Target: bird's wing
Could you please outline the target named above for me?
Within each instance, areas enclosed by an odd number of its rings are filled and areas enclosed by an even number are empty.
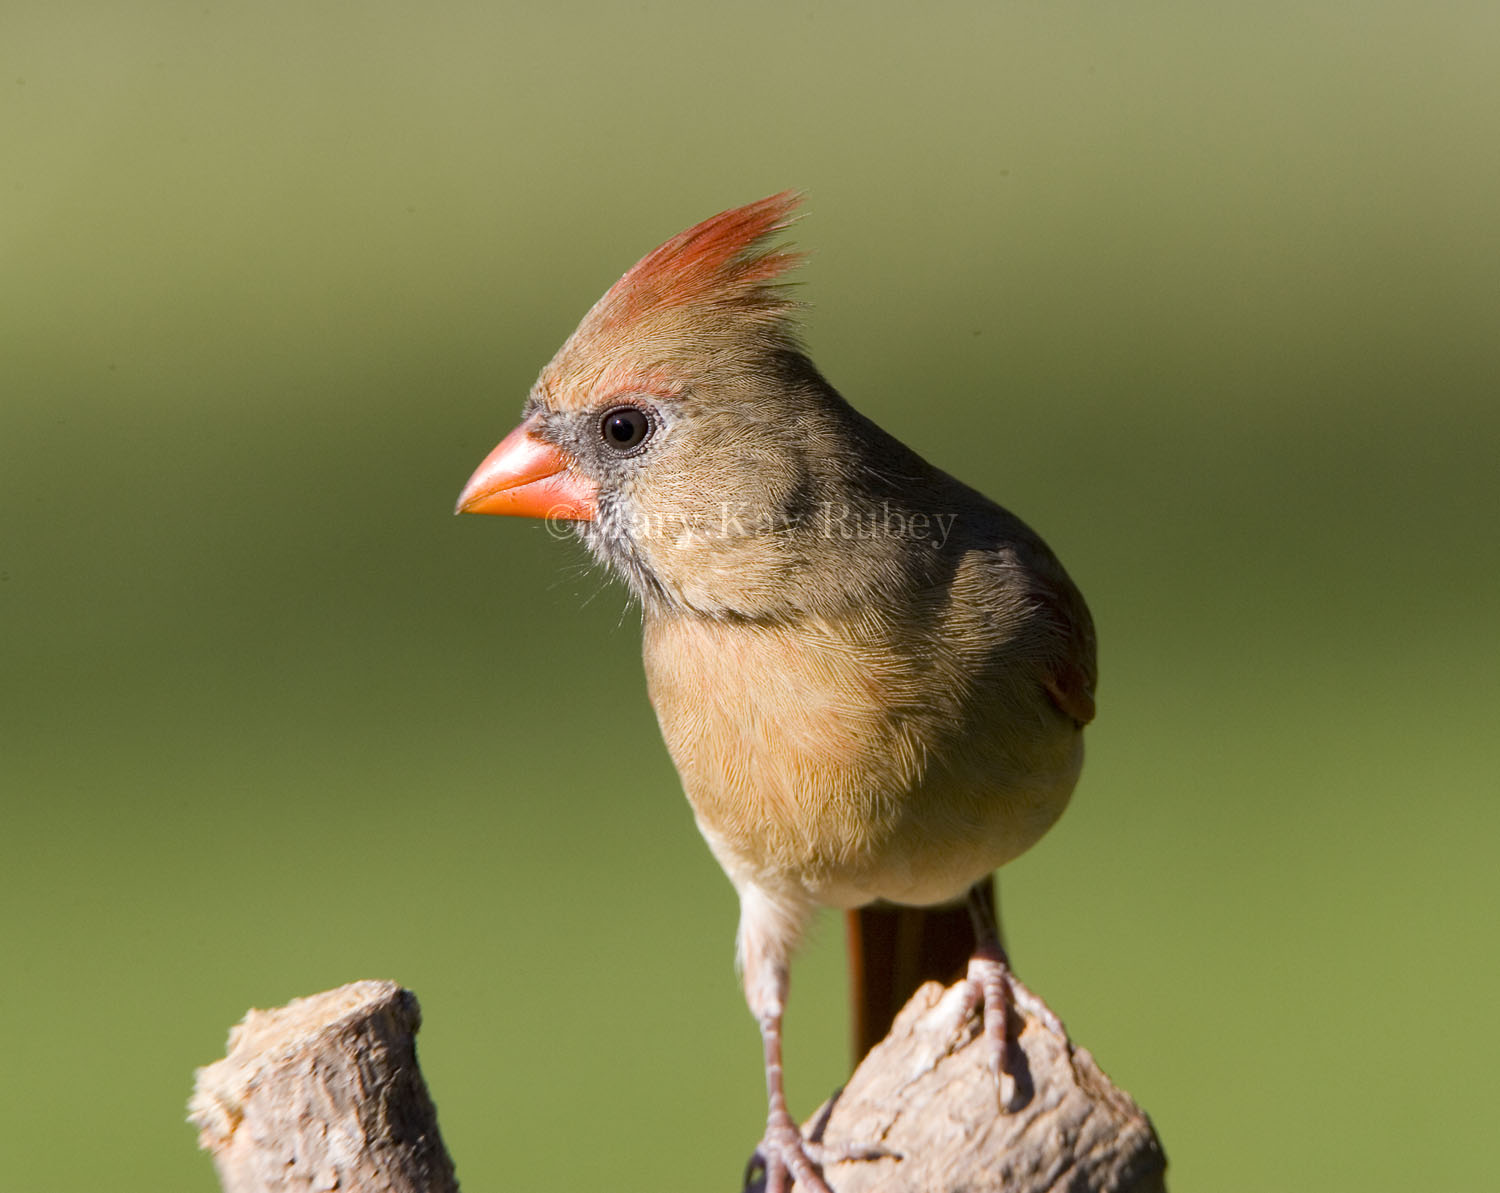
[[[1081,727],[1091,722],[1095,715],[1095,702],[1091,684],[1082,669],[1070,663],[1065,662],[1058,665],[1044,681],[1044,686],[1055,705]]]
[[[997,511],[995,538],[969,557],[974,563],[961,569],[957,582],[968,600],[985,611],[987,622],[1003,628],[999,656],[1018,663],[1025,660],[1054,705],[1081,727],[1094,720],[1097,673],[1095,630],[1086,602],[1054,554],[1037,535],[1006,511]]]
[[[1091,617],[1083,598],[1054,558],[1041,598],[1044,611],[1055,624],[1060,648],[1050,660],[1042,683],[1055,705],[1081,727],[1092,721],[1095,715],[1095,689],[1097,681],[1097,658],[1095,633]]]

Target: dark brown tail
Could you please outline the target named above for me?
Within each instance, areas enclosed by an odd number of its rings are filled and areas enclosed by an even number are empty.
[[[975,933],[968,901],[972,894],[959,902],[934,908],[916,908],[887,905],[873,905],[845,913],[851,990],[853,1060],[856,1065],[888,1032],[895,1015],[923,982],[934,979],[948,985],[963,973],[975,946]],[[998,912],[994,878],[985,878],[974,889],[990,908],[998,926]]]

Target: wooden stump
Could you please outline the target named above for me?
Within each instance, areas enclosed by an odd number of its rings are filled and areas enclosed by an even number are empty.
[[[845,1087],[815,1117],[806,1132],[829,1152],[824,1175],[838,1193],[1164,1193],[1165,1157],[1145,1113],[1103,1075],[1087,1051],[1073,1048],[1038,1021],[1020,1016],[1011,1060],[1025,1102],[1017,1112],[1001,1113],[977,1014],[960,1017],[962,990],[929,983],[920,988]],[[456,1193],[457,1184],[415,1056],[414,1035],[421,1021],[415,996],[390,982],[360,982],[271,1011],[251,1011],[230,1034],[228,1057],[199,1071],[189,1114],[213,1158],[225,1193],[366,1193]]]
[[[831,1152],[824,1174],[835,1193],[1063,1193],[1163,1193],[1166,1159],[1148,1118],[1129,1096],[1113,1086],[1086,1050],[1074,1048],[1035,1019],[1019,1018],[1010,1057],[1026,1102],[1015,1112],[1001,1113],[978,1015],[959,1020],[962,983],[946,989],[932,981],[921,987],[897,1017],[888,1036],[866,1057],[847,1084],[813,1119],[806,1132]],[[874,1147],[885,1154],[860,1159]]]
[[[311,1193],[315,1191],[378,1191],[393,1193],[456,1193],[458,1186],[415,1055],[414,1035],[421,1023],[416,996],[391,982],[365,981],[295,1001],[274,1011],[249,1011],[240,1025],[230,1031],[227,1057],[198,1071],[189,1118],[199,1129],[199,1145],[211,1152],[225,1193]]]

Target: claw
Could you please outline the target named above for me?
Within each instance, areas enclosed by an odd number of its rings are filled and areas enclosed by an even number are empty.
[[[822,1149],[804,1139],[799,1129],[789,1116],[773,1114],[767,1122],[766,1132],[751,1161],[747,1174],[746,1189],[754,1189],[753,1174],[758,1160],[765,1177],[760,1187],[766,1193],[790,1193],[792,1182],[807,1193],[831,1193],[820,1172]]]
[[[983,1031],[989,1046],[989,1065],[996,1083],[998,1101],[1002,1112],[1015,1112],[1026,1104],[1032,1094],[1025,1058],[1018,1041],[1010,1036],[1013,1010],[1036,1022],[1064,1042],[1071,1065],[1073,1045],[1061,1020],[1043,1001],[1017,979],[1003,956],[981,953],[970,960],[960,1020],[982,1008]]]
[[[983,1029],[989,1048],[989,1066],[996,1084],[999,1105],[1002,1112],[1015,1112],[1024,1105],[1009,1061],[1009,1009],[1013,1000],[1008,968],[1003,961],[976,955],[969,963],[966,1014],[982,1007]]]

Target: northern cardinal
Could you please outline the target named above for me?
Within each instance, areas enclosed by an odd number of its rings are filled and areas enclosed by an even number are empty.
[[[622,577],[642,605],[648,692],[701,831],[741,898],[737,956],[747,1000],[762,1033],[769,1111],[760,1149],[768,1188],[827,1188],[783,1097],[781,1034],[790,958],[814,907],[938,906],[967,896],[975,931],[964,936],[971,1004],[982,1002],[1002,1104],[1015,1096],[1005,1060],[1007,1002],[1057,1022],[1009,972],[987,898],[991,872],[1035,843],[1063,812],[1082,766],[1082,727],[1094,717],[1095,641],[1087,606],[1048,546],[1018,518],[926,461],[851,407],[818,372],[799,344],[782,278],[799,256],[769,242],[789,224],[798,200],[790,191],[714,216],[664,243],[629,270],[590,311],[531,388],[520,425],[487,456],[461,492],[458,511],[571,520],[592,553]],[[877,929],[854,938],[871,987],[929,976]]]

